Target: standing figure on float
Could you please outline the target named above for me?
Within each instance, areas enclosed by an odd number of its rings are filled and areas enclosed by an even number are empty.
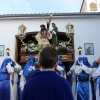
[[[15,81],[17,81],[17,77],[14,77],[14,73],[15,75],[14,71],[16,71],[20,70],[21,68],[21,66],[20,66],[14,62],[11,58],[8,58],[4,59],[4,60],[1,66],[0,71],[0,93],[1,91],[0,96],[0,100],[16,100],[17,98],[17,83],[15,86]],[[17,69],[18,67],[18,70]]]
[[[92,93],[90,81],[91,77],[92,69],[92,67],[88,61],[87,57],[81,57],[83,58],[79,58],[77,62],[77,66],[78,65],[75,70],[75,74],[77,75],[77,83],[76,96],[75,100],[92,100]]]
[[[49,40],[52,39],[52,34],[48,31],[50,30],[46,29],[45,25],[41,24],[43,25],[40,25],[41,30],[40,31],[36,36],[33,35],[32,37],[39,43],[37,44],[45,45],[49,45],[49,43],[50,45]]]

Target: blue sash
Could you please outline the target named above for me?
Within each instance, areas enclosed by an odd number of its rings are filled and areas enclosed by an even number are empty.
[[[78,84],[77,89],[77,100],[89,100],[89,75],[84,72],[83,72],[78,76],[78,82],[79,80]]]

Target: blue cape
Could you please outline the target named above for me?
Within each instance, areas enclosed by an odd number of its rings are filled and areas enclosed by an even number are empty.
[[[88,62],[88,58],[87,57],[83,57],[83,64],[90,68],[92,68],[91,64]]]
[[[35,58],[35,62],[38,62],[38,58]]]
[[[31,55],[30,55],[28,60],[25,66],[24,65],[23,75],[27,77],[30,71],[29,72],[29,67],[32,66],[34,66],[35,62],[35,57]]]
[[[58,57],[58,65],[65,69],[65,67],[62,62],[62,58],[59,54]],[[59,71],[56,70],[56,72],[59,76],[60,75]],[[66,75],[66,71],[64,69],[63,73],[63,77],[65,73]]]
[[[62,62],[62,58],[59,54],[58,57],[58,65],[65,69],[65,67]]]
[[[11,66],[14,67],[15,65],[14,60],[13,62],[11,58],[5,58],[1,66],[0,71],[0,72],[5,70],[3,69],[6,68],[7,64],[10,63],[11,63]]]
[[[77,61],[76,60],[76,65],[81,65],[77,62],[79,61],[79,62],[83,61],[83,64],[90,68],[92,68],[91,64],[88,62],[88,58],[86,57],[79,57]]]
[[[7,58],[3,61],[3,62],[0,69],[0,82],[1,80],[0,85],[0,91],[2,91],[2,93],[0,93],[0,100],[10,100],[10,76],[7,71],[4,71],[4,70],[9,62],[10,64],[11,62],[11,66],[14,67],[15,63],[11,60],[13,59]]]
[[[76,65],[81,65],[78,63],[84,60],[83,59],[82,57],[81,57],[80,56],[76,62]],[[79,61],[79,62],[78,62],[78,61]]]
[[[98,68],[98,66],[97,61],[94,61],[93,63],[96,68]]]

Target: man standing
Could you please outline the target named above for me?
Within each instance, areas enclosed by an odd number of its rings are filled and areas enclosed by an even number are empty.
[[[40,31],[35,37],[33,34],[33,38],[36,38],[34,39],[38,41],[38,44],[42,44],[42,45],[46,44],[50,44],[49,41],[52,37],[52,35],[45,27],[45,25],[40,25],[41,30]]]
[[[52,47],[47,47],[43,49],[42,50],[40,53],[39,61],[38,62],[39,66],[43,67],[42,68],[42,71],[38,72],[33,76],[29,79],[25,85],[23,93],[22,100],[73,100],[73,97],[71,91],[70,85],[67,80],[61,77],[56,74],[55,70],[58,64],[58,55],[56,50]]]
[[[58,43],[58,39],[57,36],[58,29],[55,24],[56,23],[52,23],[53,30],[52,31],[52,40],[51,41],[53,46],[54,46]]]

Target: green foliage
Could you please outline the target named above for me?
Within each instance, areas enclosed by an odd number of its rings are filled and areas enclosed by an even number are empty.
[[[37,51],[42,51],[40,50],[44,47],[42,45],[38,44],[35,46],[37,47]]]
[[[67,42],[68,41],[58,40],[58,45],[54,48],[60,53],[66,53],[68,49],[67,48],[66,46]]]

